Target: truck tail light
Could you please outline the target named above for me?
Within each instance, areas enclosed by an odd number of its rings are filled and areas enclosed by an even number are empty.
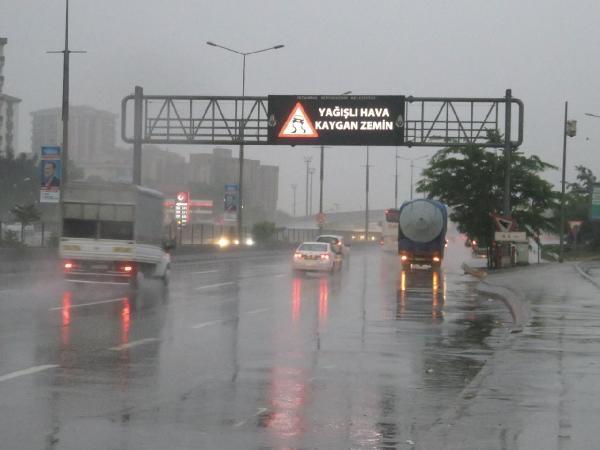
[[[326,254],[321,254],[320,257],[322,260],[329,260],[330,258],[329,254],[324,253]]]
[[[297,251],[294,255],[294,259],[300,259],[302,258],[302,254],[298,252]]]

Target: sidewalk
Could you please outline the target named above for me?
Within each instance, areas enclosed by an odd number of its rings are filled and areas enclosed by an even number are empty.
[[[600,289],[581,275],[573,263],[532,266],[490,274],[484,281],[518,292],[524,300],[529,316],[520,333],[511,334],[461,396],[456,407],[444,414],[414,448],[428,450],[451,449],[545,449],[599,449],[600,443]],[[600,263],[586,267],[587,273],[600,284]]]

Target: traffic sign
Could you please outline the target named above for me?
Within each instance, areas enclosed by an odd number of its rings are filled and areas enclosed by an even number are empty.
[[[327,96],[269,95],[268,100],[268,135],[267,144],[284,145],[373,145],[388,146],[403,145],[405,121],[405,97],[397,95],[347,95]]]
[[[526,232],[505,232],[501,231],[499,232],[495,232],[495,241],[514,242],[527,242],[527,237]]]
[[[506,232],[517,231],[518,227],[516,220],[511,217],[503,216],[495,214],[492,214],[492,218],[494,219],[496,228],[497,231]]]

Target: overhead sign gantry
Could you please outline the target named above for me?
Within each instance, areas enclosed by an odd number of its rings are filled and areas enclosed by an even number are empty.
[[[367,145],[449,147],[471,143],[488,147],[506,147],[505,143],[489,142],[487,131],[494,130],[505,136],[515,136],[511,141],[512,147],[518,147],[523,141],[523,103],[510,95],[510,90],[505,97],[493,98],[425,97],[399,96],[299,96],[295,95],[261,97],[144,95],[142,88],[136,88],[136,94],[125,97],[122,102],[122,139],[129,143],[161,144],[256,145]],[[293,121],[296,116],[303,121],[304,130],[302,138],[291,137],[302,129],[300,121]]]

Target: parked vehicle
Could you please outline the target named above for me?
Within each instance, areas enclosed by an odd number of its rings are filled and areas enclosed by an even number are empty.
[[[341,254],[334,252],[330,243],[322,242],[302,242],[297,248],[293,256],[292,266],[294,270],[303,271],[323,271],[332,272],[338,269],[341,265],[342,258]]]
[[[125,283],[136,289],[139,282],[143,277],[160,278],[166,286],[169,282],[170,270],[170,257],[163,243],[164,199],[160,192],[134,185],[119,183],[97,183],[73,182],[63,188],[63,219],[59,250],[60,256],[63,260],[65,277],[69,281],[81,283]]]
[[[437,201],[425,199],[419,199],[403,203],[399,210],[398,245],[398,251],[403,268],[409,267],[413,264],[429,265],[433,268],[439,267],[442,263],[446,243],[447,217],[447,211],[445,205]]]

